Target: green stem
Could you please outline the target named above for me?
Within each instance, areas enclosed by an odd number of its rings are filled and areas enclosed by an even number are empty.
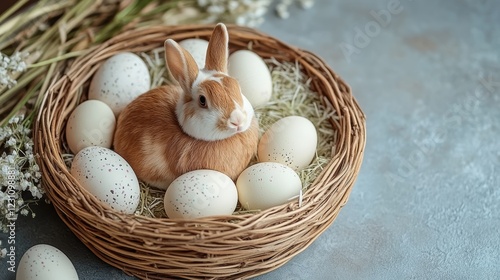
[[[11,88],[9,89],[1,95],[0,96],[0,105],[2,105],[21,89],[25,87],[30,82],[37,77],[46,71],[47,71],[46,67],[39,67],[41,68],[36,68],[32,71],[26,72],[24,76],[23,74],[23,79],[19,80],[17,84]]]
[[[77,51],[71,52],[55,57],[49,59],[33,64],[27,66],[27,68],[35,68],[48,65],[53,63],[68,59],[69,58],[77,57],[85,53],[87,51],[85,50],[80,50],[82,51]]]
[[[153,17],[158,14],[163,13],[169,10],[174,7],[178,6],[180,1],[169,1],[169,2],[161,4],[154,9],[148,12],[143,15],[142,19],[145,19],[149,17]],[[191,2],[186,0],[183,2]]]
[[[25,94],[21,100],[12,108],[10,113],[1,121],[0,126],[2,126],[8,122],[11,118],[15,116],[20,109],[24,107],[27,102],[34,96],[37,91],[41,86],[41,82],[39,82],[27,92]],[[26,121],[29,118],[25,118]]]
[[[135,15],[139,14],[146,6],[150,4],[153,0],[136,0],[131,4],[115,15],[111,23],[107,25],[97,34],[95,38],[94,43],[101,43],[111,37],[119,30],[124,26],[136,18]]]
[[[2,22],[28,2],[30,0],[18,0],[16,4],[6,11],[0,16],[0,23]]]
[[[31,52],[33,49],[38,48],[45,49],[44,47],[52,41],[51,38],[56,35],[60,32],[60,28],[65,25],[66,22],[75,16],[85,12],[89,7],[95,3],[95,0],[86,0],[84,1],[78,1],[77,5],[65,13],[62,18],[59,19],[53,26],[40,36],[36,42],[30,46],[26,48],[26,51]]]
[[[44,7],[36,8],[12,18],[0,26],[0,42],[2,42],[0,45],[0,49],[5,48],[8,41],[6,39],[16,35],[22,27],[34,24],[32,21],[44,15],[46,15],[55,11],[67,8],[69,5],[63,2],[49,5]]]

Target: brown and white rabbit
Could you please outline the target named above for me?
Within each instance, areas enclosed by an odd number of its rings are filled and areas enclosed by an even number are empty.
[[[251,104],[243,95],[237,80],[227,75],[228,43],[228,33],[225,24],[218,24],[213,31],[209,42],[204,69],[199,69],[193,57],[184,49],[171,39],[166,40],[164,44],[167,65],[172,75],[179,85],[165,85],[151,90],[138,97],[125,108],[119,115],[114,138],[114,150],[128,162],[136,173],[139,179],[155,187],[166,189],[175,178],[189,171],[201,169],[210,169],[220,171],[234,180],[245,169],[256,152],[258,141],[258,124]]]

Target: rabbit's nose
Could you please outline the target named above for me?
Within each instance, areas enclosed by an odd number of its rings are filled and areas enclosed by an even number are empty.
[[[228,121],[231,128],[235,128],[238,132],[242,130],[246,121],[246,114],[245,114],[239,110],[234,110],[231,114],[231,115]]]

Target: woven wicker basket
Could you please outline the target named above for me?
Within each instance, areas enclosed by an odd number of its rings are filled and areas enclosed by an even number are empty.
[[[280,61],[298,61],[303,67],[305,74],[312,79],[313,90],[326,97],[333,106],[340,118],[338,122],[332,122],[339,135],[330,162],[305,193],[300,208],[297,201],[254,214],[213,217],[194,220],[157,219],[118,213],[105,206],[79,185],[69,172],[62,157],[65,123],[71,112],[81,100],[82,89],[87,86],[93,74],[104,60],[121,51],[142,52],[162,46],[166,38],[177,40],[195,37],[208,39],[214,25],[191,25],[187,26],[156,26],[128,31],[94,48],[68,66],[64,75],[55,78],[45,100],[35,128],[35,142],[47,194],[61,218],[80,240],[103,261],[141,279],[163,279],[175,277],[191,279],[230,278],[247,278],[265,273],[279,267],[306,248],[332,223],[347,200],[360,168],[365,144],[365,116],[352,95],[350,87],[314,54],[288,45],[253,29],[229,25],[230,50],[250,48],[264,58],[273,57]]]

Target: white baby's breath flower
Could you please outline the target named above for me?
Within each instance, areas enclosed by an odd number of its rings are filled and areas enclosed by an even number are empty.
[[[209,2],[208,0],[198,0],[197,2],[198,6],[203,7],[207,6]]]
[[[289,18],[290,15],[288,11],[288,4],[282,2],[276,6],[276,11],[279,17],[283,19],[285,19]]]
[[[228,8],[229,12],[233,12],[233,11],[237,10],[240,5],[239,1],[234,0],[230,0],[228,4]]]
[[[276,6],[275,10],[279,17],[283,19],[286,19],[290,17],[289,7],[293,2],[293,0],[281,0]],[[297,0],[298,3],[302,9],[310,9],[314,4],[314,0]]]
[[[312,7],[314,4],[314,0],[299,0],[300,6],[304,9],[308,9],[312,8]]]
[[[14,71],[19,72],[25,71],[26,69],[26,64],[24,60],[28,55],[27,53],[21,53],[17,51],[13,53],[10,59],[10,61],[9,68]]]
[[[235,21],[236,24],[241,26],[245,26],[247,22],[247,21],[246,17],[242,16],[238,16]]]
[[[0,191],[0,203],[2,203],[8,199],[10,197],[5,193]]]
[[[197,1],[199,9],[207,14],[205,16],[201,21],[205,23],[226,22],[233,22],[238,25],[256,27],[264,21],[264,17],[263,17],[272,1],[270,0],[243,0],[239,1],[235,0],[207,0],[203,1]]]
[[[20,116],[16,116],[12,118],[7,122],[10,124],[16,124],[18,123],[20,118],[18,117]]]
[[[16,73],[24,72],[27,66],[24,60],[28,54],[26,53],[20,53],[16,51],[10,57],[0,52],[0,84],[9,87],[9,88],[17,84],[17,82],[13,76]]]
[[[16,145],[17,141],[14,137],[10,137],[8,141],[6,142],[7,146],[7,147],[11,147]]]
[[[218,15],[223,14],[226,10],[224,6],[220,5],[212,5],[207,8],[207,12],[213,15]]]
[[[171,10],[165,13],[162,17],[162,22],[167,25],[175,25],[180,23],[184,23],[188,22],[189,19],[196,18],[200,17],[201,12],[199,9],[192,7],[186,6],[188,7],[182,7],[174,9]]]
[[[24,157],[25,163],[29,163],[29,168],[26,170],[30,171],[32,170],[31,166],[32,167],[36,165],[36,160],[35,162],[36,157],[32,150],[29,150],[24,152]]]
[[[6,155],[5,152],[2,156],[2,158],[1,163],[2,161],[1,173],[0,175],[3,177],[7,177],[9,173],[11,167],[10,166],[6,164],[5,157],[6,159]]]
[[[23,191],[27,190],[30,185],[30,182],[28,180],[24,179],[23,178],[20,182],[20,186],[22,191]]]
[[[26,216],[30,213],[29,212],[26,208],[23,208],[20,212],[21,215]]]
[[[40,170],[35,160],[36,156],[33,152],[33,142],[30,136],[31,130],[22,123],[24,116],[20,115],[10,119],[5,126],[0,127],[0,148],[2,151],[0,159],[0,229],[3,231],[7,229],[7,218],[11,216],[17,216],[17,212],[23,215],[27,215],[31,212],[30,204],[35,203],[43,197],[43,190],[40,183],[41,175]],[[11,59],[0,58],[2,64],[11,63],[20,57],[15,57]],[[29,191],[32,197],[26,200],[22,197],[28,198],[24,193]],[[15,208],[12,209],[11,201],[15,201]]]
[[[15,158],[16,160],[15,154],[10,154],[12,155],[7,155],[6,157],[6,161],[9,165],[13,165],[15,162]],[[6,147],[10,147],[13,145],[9,145]]]
[[[253,17],[255,17],[260,18],[264,16],[267,11],[267,8],[265,7],[260,6],[255,9],[253,13]]]
[[[31,193],[31,194],[33,197],[38,199],[42,198],[43,194],[41,193],[39,188],[35,187],[37,186],[33,184],[31,186],[30,184],[29,190]]]
[[[5,258],[7,254],[7,250],[6,248],[2,248],[0,251],[0,258]]]
[[[4,68],[8,68],[8,66],[10,63],[10,59],[9,57],[2,54],[0,54],[0,59],[1,57],[0,63],[0,67]]]

